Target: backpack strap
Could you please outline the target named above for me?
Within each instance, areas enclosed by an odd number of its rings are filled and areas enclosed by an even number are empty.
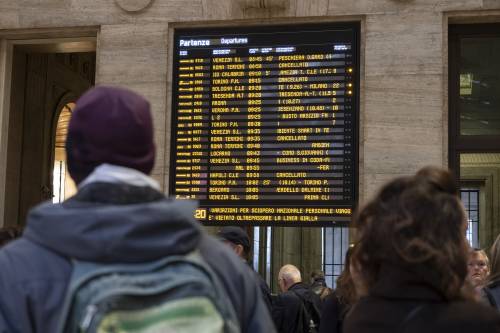
[[[297,324],[295,328],[294,333],[310,333],[311,329],[311,323],[312,319],[311,315],[308,310],[303,297],[298,293],[292,290],[289,290],[299,302],[299,311],[297,314],[296,321],[297,319]]]
[[[315,303],[307,299],[300,294],[293,290],[290,290],[293,294],[299,298],[301,302],[305,304],[306,302],[312,306],[318,315],[319,313],[320,315],[320,311],[317,307]],[[310,314],[311,316],[313,315],[311,314]],[[307,311],[307,308],[306,309]]]

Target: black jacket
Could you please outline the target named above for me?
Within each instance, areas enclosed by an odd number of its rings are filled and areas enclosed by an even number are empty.
[[[344,333],[411,333],[415,332],[436,333],[450,332],[457,333],[469,333],[476,332],[487,333],[500,332],[500,315],[492,309],[477,303],[464,301],[447,301],[425,273],[412,272],[388,265],[382,265],[380,273],[381,278],[372,289],[369,296],[360,299],[347,316],[344,327]]]
[[[264,302],[266,305],[270,314],[272,311],[272,298],[270,289],[265,280],[258,274],[259,273],[254,271],[256,276],[256,279],[259,285]]]
[[[317,307],[321,311],[322,304],[319,296],[312,292],[308,286],[302,283],[297,283],[288,288],[290,289],[274,298],[272,312],[274,321],[278,332],[285,333],[292,333],[297,332],[297,330],[302,324],[302,318],[300,315],[302,300],[298,297],[307,297],[312,299]]]
[[[500,310],[500,282],[499,280],[495,280],[482,289],[481,296],[484,303],[489,305],[495,308]]]
[[[327,296],[323,303],[319,333],[341,333],[344,319],[351,307],[351,305],[343,303],[340,301],[335,291],[333,293]]]

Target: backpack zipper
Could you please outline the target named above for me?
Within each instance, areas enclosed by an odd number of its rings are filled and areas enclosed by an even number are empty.
[[[92,305],[87,306],[86,310],[85,311],[85,315],[81,323],[79,328],[81,332],[86,332],[89,328],[98,310],[97,306],[92,304]]]

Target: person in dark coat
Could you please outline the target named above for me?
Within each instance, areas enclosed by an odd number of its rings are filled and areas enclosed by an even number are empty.
[[[223,227],[218,231],[217,236],[222,241],[230,246],[233,250],[244,262],[248,264],[248,260],[251,252],[251,248],[250,241],[249,237],[245,230],[240,227],[234,226],[226,226],[228,227]],[[270,314],[272,310],[272,301],[271,292],[269,287],[263,278],[255,271],[256,278],[259,284],[263,298],[263,299],[267,306]]]
[[[154,261],[169,255],[184,254],[197,250],[218,277],[233,305],[242,332],[275,332],[272,320],[262,299],[254,274],[234,253],[214,238],[207,235],[194,218],[195,202],[170,200],[164,196],[157,182],[148,176],[153,168],[155,154],[152,119],[149,104],[144,98],[128,90],[108,87],[97,87],[84,94],[77,102],[69,124],[66,150],[69,173],[79,186],[77,194],[60,204],[44,203],[32,209],[27,216],[27,226],[22,237],[0,249],[0,333],[57,333],[58,321],[72,269],[71,259],[103,263],[138,263]]]
[[[283,333],[288,333],[303,332],[303,316],[301,312],[301,308],[304,300],[310,300],[318,312],[318,317],[320,316],[322,305],[321,298],[310,290],[309,286],[302,282],[301,274],[297,267],[290,265],[285,265],[280,270],[278,276],[278,283],[282,293],[275,297],[273,303],[273,318],[278,332]],[[320,322],[312,324],[317,325],[318,330]]]
[[[324,272],[321,270],[314,270],[311,274],[311,287],[310,285],[311,290],[319,296],[321,300],[325,300],[332,292],[332,289],[327,286],[325,279]]]
[[[346,252],[344,268],[337,280],[336,289],[324,300],[319,333],[341,333],[342,331],[343,323],[345,318],[358,298],[358,294],[352,277],[350,264],[353,247],[351,246]]]
[[[500,332],[500,315],[492,309],[478,303],[474,296],[473,288],[466,282],[467,274],[468,245],[465,235],[467,224],[466,216],[458,195],[456,184],[448,171],[433,167],[422,168],[415,176],[397,178],[383,187],[376,197],[360,210],[352,220],[357,228],[355,247],[351,264],[356,265],[368,294],[358,301],[346,318],[343,333],[402,333],[423,332],[430,333],[455,332],[479,332],[483,333]]]

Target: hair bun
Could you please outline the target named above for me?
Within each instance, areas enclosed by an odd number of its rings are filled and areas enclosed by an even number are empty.
[[[421,179],[433,185],[438,190],[449,194],[458,196],[458,188],[453,176],[449,171],[444,169],[432,166],[428,166],[419,170],[415,176],[417,180]]]

